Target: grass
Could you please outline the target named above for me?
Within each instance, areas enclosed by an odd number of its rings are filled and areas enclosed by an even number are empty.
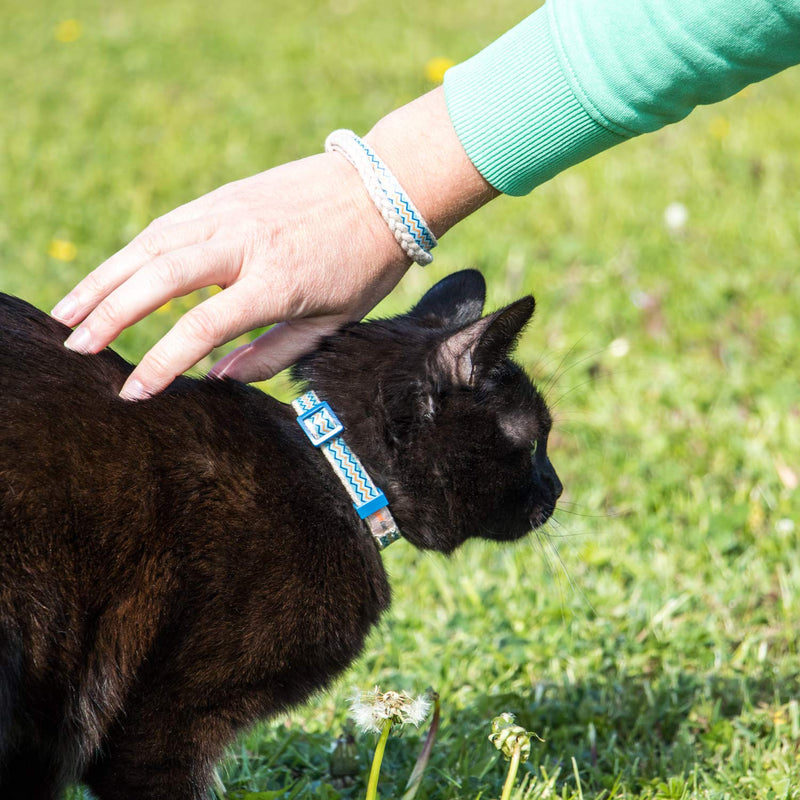
[[[362,797],[373,737],[357,737],[362,768],[354,787],[333,789],[329,775],[330,747],[344,725],[351,686],[423,690],[431,684],[442,697],[442,727],[418,798],[481,800],[499,796],[506,767],[487,739],[491,718],[506,709],[543,738],[523,767],[527,798],[800,798],[800,507],[797,484],[800,473],[800,284],[798,280],[800,143],[796,120],[800,73],[795,69],[656,134],[623,145],[561,175],[525,199],[501,199],[447,235],[428,270],[414,269],[380,312],[403,310],[435,279],[465,265],[484,270],[493,307],[531,291],[537,296],[538,313],[518,355],[547,389],[558,419],[551,454],[568,491],[549,534],[509,548],[469,545],[449,561],[396,545],[385,554],[394,582],[394,604],[364,654],[334,691],[241,737],[219,773],[227,798]],[[224,182],[320,149],[326,133],[342,124],[363,132],[381,114],[429,88],[424,64],[435,56],[463,59],[530,10],[521,0],[496,5],[467,0],[457,10],[413,0],[395,8],[348,0],[255,3],[50,1],[30,0],[6,10],[0,32],[0,79],[4,88],[0,174],[0,287],[49,308],[83,275],[157,215]],[[421,745],[422,732],[389,741],[380,788],[381,796],[399,796]],[[124,334],[116,346],[129,359],[140,357],[188,305],[183,298]],[[690,216],[680,233],[668,230],[663,212],[674,201],[684,204]],[[285,396],[287,384],[280,378],[270,388]]]

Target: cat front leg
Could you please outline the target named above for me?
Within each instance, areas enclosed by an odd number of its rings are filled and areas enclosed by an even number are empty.
[[[232,731],[215,716],[193,715],[183,709],[170,714],[136,714],[125,718],[104,744],[102,753],[87,770],[83,780],[99,800],[206,800],[214,763],[220,756],[224,747],[233,737]]]

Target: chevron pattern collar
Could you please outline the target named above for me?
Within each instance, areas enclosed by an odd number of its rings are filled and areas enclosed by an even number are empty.
[[[382,491],[375,485],[358,458],[350,449],[343,437],[344,427],[327,403],[320,400],[314,391],[308,391],[291,402],[297,416],[297,421],[311,443],[321,451],[330,464],[351,498],[354,507],[360,518],[364,520],[379,549],[383,549],[402,536],[389,510],[387,501]]]

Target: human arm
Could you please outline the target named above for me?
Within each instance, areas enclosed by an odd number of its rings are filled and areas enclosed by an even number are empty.
[[[472,58],[450,70],[445,77],[446,98],[455,129],[471,160],[491,184],[506,194],[522,195],[565,169],[605,149],[684,118],[698,105],[718,102],[745,87],[800,62],[800,0],[552,0]]]

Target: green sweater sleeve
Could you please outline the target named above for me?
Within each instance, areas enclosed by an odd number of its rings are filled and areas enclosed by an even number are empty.
[[[449,114],[465,150],[481,174],[499,191],[521,196],[568,167],[622,141],[684,118],[696,105],[713,103],[800,61],[800,0],[549,0],[545,5],[473,58],[448,70],[444,85]]]

